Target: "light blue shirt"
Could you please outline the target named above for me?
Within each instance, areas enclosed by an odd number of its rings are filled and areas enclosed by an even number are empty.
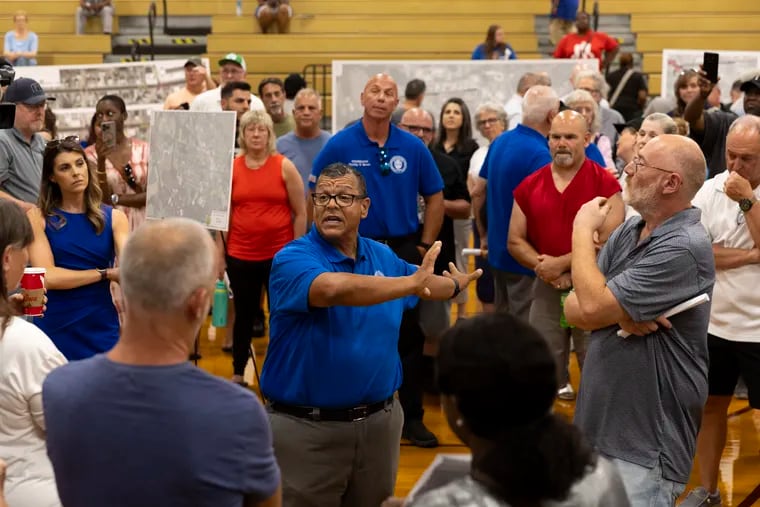
[[[17,39],[14,31],[10,31],[5,34],[4,43],[4,52],[11,52],[15,53],[20,52],[32,52],[36,54],[38,51],[38,36],[33,32],[28,32],[26,39],[22,40]],[[37,60],[34,58],[19,57],[14,61],[10,62],[15,66],[32,66],[37,65]]]
[[[320,129],[320,133],[317,137],[311,138],[302,138],[297,136],[294,132],[290,132],[277,139],[277,151],[293,162],[302,178],[304,185],[304,189],[308,194],[308,178],[311,173],[314,159],[330,138],[332,134]]]

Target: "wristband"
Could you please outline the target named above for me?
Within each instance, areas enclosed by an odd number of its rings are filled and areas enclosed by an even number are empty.
[[[460,284],[459,283],[457,279],[453,278],[450,279],[454,282],[454,291],[452,295],[451,294],[450,299],[452,299],[456,297],[460,294],[461,290]]]
[[[427,251],[428,250],[432,247],[432,245],[424,242],[423,241],[419,241],[417,244],[418,247],[422,247],[423,248]]]
[[[101,281],[103,281],[107,280],[107,269],[96,269],[96,271],[100,274],[101,278]]]

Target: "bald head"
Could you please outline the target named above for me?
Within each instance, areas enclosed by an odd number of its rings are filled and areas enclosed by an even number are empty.
[[[573,110],[567,110],[559,113],[553,118],[549,134],[549,146],[552,157],[552,170],[578,170],[585,161],[585,148],[590,136],[586,121],[582,115]]]
[[[365,120],[371,120],[381,122],[389,122],[393,111],[397,106],[399,101],[397,84],[393,78],[387,74],[381,73],[373,76],[368,80],[361,95],[361,103],[364,109],[364,116]]]
[[[411,108],[404,113],[401,119],[399,127],[411,133],[422,140],[427,146],[432,142],[434,130],[434,121],[432,115],[427,111],[421,108]]]
[[[640,152],[641,157],[650,165],[671,171],[680,175],[683,181],[683,185],[680,194],[688,204],[693,198],[704,183],[706,174],[706,164],[704,156],[698,144],[693,139],[675,134],[663,134],[652,140],[644,146]]]
[[[207,230],[199,224],[188,219],[173,218],[159,221],[147,222],[132,233],[124,248],[120,260],[122,288],[127,309],[137,307],[144,311],[167,313],[184,313],[189,299],[198,288],[210,289],[216,276],[215,249],[214,244]]]
[[[566,110],[558,113],[554,118],[552,124],[552,128],[556,126],[568,126],[572,128],[578,129],[582,132],[588,131],[588,125],[583,115],[576,111],[572,110]]]

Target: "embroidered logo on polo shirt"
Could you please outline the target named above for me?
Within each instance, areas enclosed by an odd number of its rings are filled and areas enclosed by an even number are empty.
[[[392,157],[389,164],[392,171],[397,174],[403,174],[407,168],[407,161],[403,156],[397,155]]]
[[[383,277],[385,276],[383,272],[379,270],[377,270],[376,272],[375,270],[374,276],[378,276]]]

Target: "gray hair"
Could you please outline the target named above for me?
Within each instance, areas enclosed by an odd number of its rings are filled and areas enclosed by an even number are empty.
[[[191,294],[199,288],[205,287],[210,288],[216,275],[215,246],[207,230],[197,222],[183,218],[172,218],[159,221],[147,222],[132,233],[123,250],[120,258],[121,284],[127,307],[134,305],[153,312],[174,312],[181,311]]]
[[[540,72],[542,73],[527,72],[521,76],[518,82],[517,91],[519,94],[523,94],[531,87],[537,85],[551,86],[551,80],[547,73]]]
[[[245,141],[245,137],[244,133],[246,128],[252,125],[264,125],[267,129],[269,133],[269,138],[267,147],[267,151],[269,155],[276,153],[276,135],[274,130],[272,118],[267,112],[258,110],[250,110],[244,114],[240,120],[238,139],[238,143],[240,148],[241,154],[245,154],[248,148]]]
[[[489,102],[485,102],[487,103],[480,104],[475,111],[474,116],[476,120],[476,123],[480,115],[485,112],[491,112],[496,114],[499,121],[501,121],[504,126],[505,130],[508,129],[509,125],[508,118],[504,107],[495,103]]]
[[[522,124],[535,123],[541,123],[547,120],[547,116],[552,112],[556,113],[559,109],[559,98],[556,92],[550,87],[543,85],[535,85],[528,90],[525,95],[523,100],[522,107],[523,117]]]
[[[593,70],[584,70],[577,73],[575,77],[573,85],[577,88],[579,82],[583,79],[590,78],[594,80],[597,89],[599,90],[602,97],[606,98],[608,91],[608,86],[605,80],[601,74],[597,71]]]
[[[592,104],[593,112],[593,119],[590,125],[588,125],[589,131],[593,134],[599,133],[601,129],[602,120],[598,104],[590,93],[584,90],[578,89],[572,92],[567,96],[565,98],[564,102],[570,109],[574,109],[574,106],[584,102],[588,102]]]
[[[317,98],[318,102],[318,106],[321,111],[322,109],[322,100],[321,96],[315,89],[311,88],[303,88],[297,92],[294,98],[294,105],[300,98],[309,97],[313,96]]]
[[[728,134],[737,131],[749,131],[755,133],[756,135],[760,135],[760,117],[753,115],[749,114],[740,117],[735,120],[729,127]]]
[[[643,121],[653,121],[658,122],[664,134],[678,134],[678,126],[672,118],[666,114],[657,112],[649,115],[645,117]]]

